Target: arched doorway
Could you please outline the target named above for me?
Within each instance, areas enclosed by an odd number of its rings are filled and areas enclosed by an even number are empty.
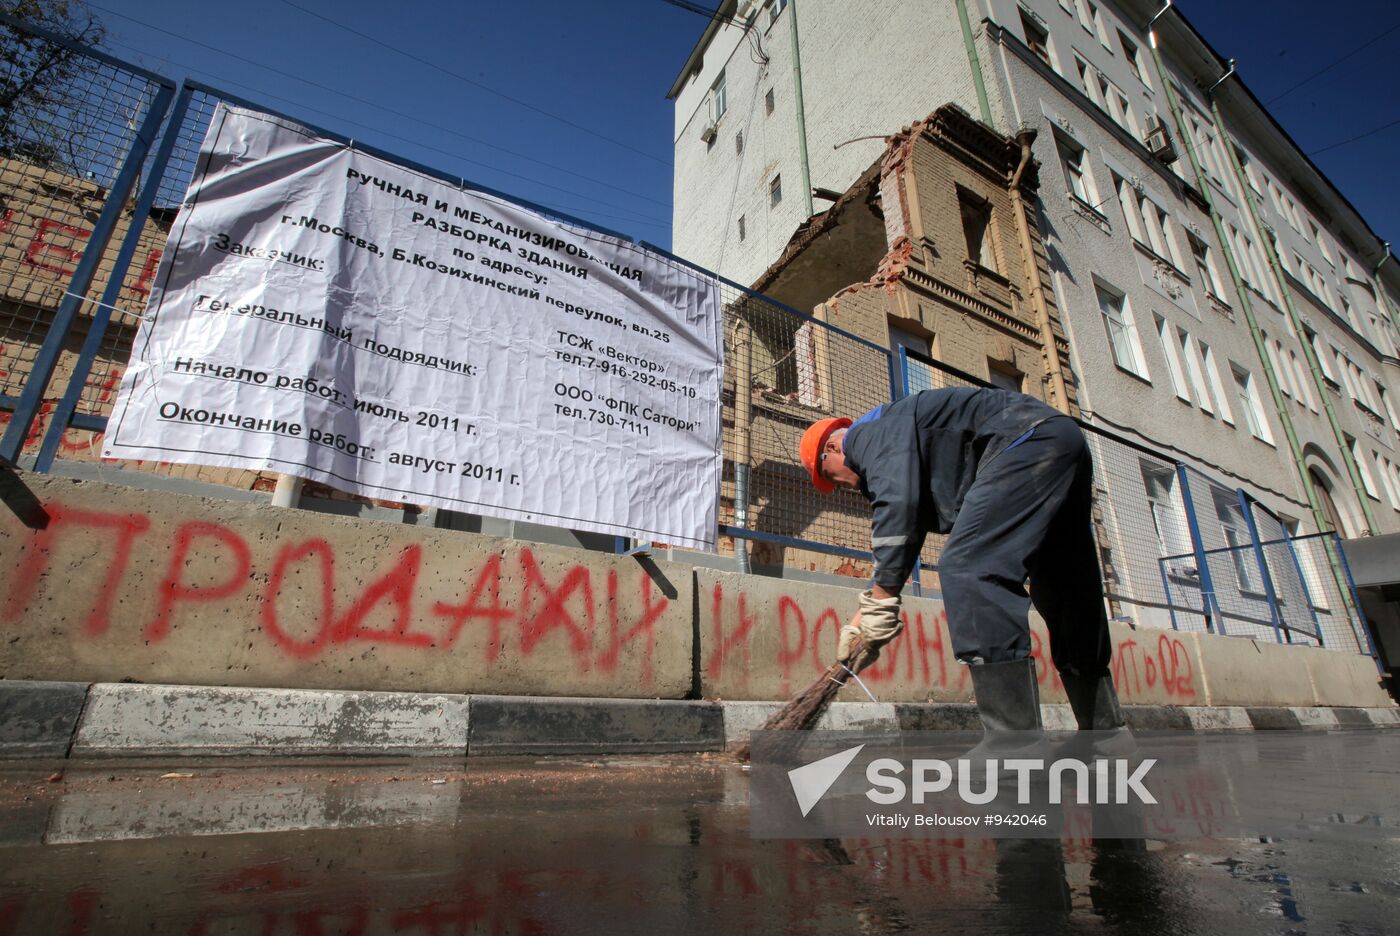
[[[1324,512],[1339,535],[1349,539],[1353,534],[1349,527],[1344,521],[1332,496],[1332,485],[1316,467],[1309,467],[1308,472]]]

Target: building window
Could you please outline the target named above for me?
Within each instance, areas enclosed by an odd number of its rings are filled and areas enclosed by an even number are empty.
[[[1305,403],[1310,410],[1315,413],[1319,412],[1316,400],[1312,393],[1310,382],[1303,364],[1295,351],[1289,349],[1288,354],[1294,376],[1295,384],[1301,395],[1300,400]]]
[[[988,202],[960,191],[959,198],[961,217],[969,258],[985,269],[996,271],[991,233],[991,207]]]
[[[1120,368],[1146,380],[1148,376],[1141,355],[1131,316],[1131,311],[1123,294],[1095,285],[1098,302],[1115,364]]]
[[[1159,315],[1155,318],[1164,357],[1167,363],[1168,374],[1176,396],[1188,405],[1192,402],[1188,390],[1176,343],[1173,337],[1176,327]]]
[[[1168,575],[1188,575],[1194,572],[1194,559],[1182,508],[1178,506],[1175,490],[1177,479],[1175,472],[1144,460],[1140,460],[1140,470],[1158,543],[1159,558],[1178,557],[1166,567]]]
[[[1397,418],[1397,411],[1393,404],[1385,386],[1378,381],[1375,381],[1375,385],[1378,395],[1379,401],[1387,416],[1393,429],[1400,433],[1400,418]]]
[[[769,24],[770,26],[777,20],[787,5],[787,0],[772,0],[769,12]]]
[[[771,115],[774,111],[775,103],[774,90],[770,88],[766,93],[765,98],[765,115]]]
[[[1027,45],[1047,65],[1053,68],[1049,47],[1049,34],[1045,28],[1031,19],[1024,10],[1019,10],[1020,18]]]
[[[1333,372],[1325,354],[1319,337],[1316,332],[1305,326],[1304,330],[1305,338],[1311,346],[1317,359],[1320,368],[1326,381],[1336,389],[1340,391],[1341,385]]]
[[[1189,232],[1187,236],[1192,251],[1197,273],[1206,292],[1215,299],[1224,302],[1223,290],[1207,245],[1204,241]]]
[[[1237,587],[1242,593],[1260,594],[1262,590],[1258,561],[1238,501],[1224,490],[1216,488],[1212,492],[1217,518],[1221,525],[1222,534],[1228,548],[1237,581]]]
[[[988,359],[988,375],[989,381],[994,387],[1018,393],[1023,392],[1024,382],[1024,375],[1010,367]]]
[[[1214,416],[1211,394],[1206,384],[1204,369],[1196,342],[1188,333],[1178,330],[1187,372],[1199,406],[1206,413]]]
[[[1075,66],[1081,89],[1093,102],[1097,106],[1101,108],[1104,106],[1098,90],[1097,74],[1078,53],[1074,53]]]
[[[775,207],[782,202],[782,197],[781,176],[777,175],[771,180],[769,188],[770,204],[770,208]]]
[[[1130,184],[1115,174],[1115,181],[1118,187],[1120,203],[1130,232],[1138,244],[1175,268],[1180,269],[1181,262],[1174,243],[1169,234],[1171,224],[1166,212],[1150,199],[1144,196]]]
[[[1232,142],[1231,144],[1236,159],[1244,172],[1249,185],[1256,195],[1262,198],[1263,194],[1256,172],[1248,156],[1242,148]]]
[[[1336,263],[1318,226],[1309,222],[1312,236],[1316,243],[1322,256],[1329,266],[1335,269]]]
[[[1085,149],[1077,143],[1069,140],[1057,133],[1055,138],[1067,184],[1072,195],[1081,202],[1096,210],[1097,198],[1091,187],[1092,183],[1085,166]]]
[[[746,235],[746,218],[742,214],[738,219],[737,225],[738,233],[738,238],[740,242],[744,242]]]
[[[1400,489],[1396,486],[1393,475],[1393,467],[1390,462],[1377,452],[1373,452],[1376,468],[1388,497],[1394,508],[1400,511]]]
[[[1118,34],[1125,58],[1127,59],[1138,79],[1146,86],[1151,86],[1147,73],[1143,64],[1139,46],[1123,32],[1119,29]]]
[[[1234,422],[1233,412],[1229,404],[1229,399],[1222,382],[1218,366],[1212,349],[1204,342],[1199,342],[1207,377],[1213,392],[1219,414],[1223,421],[1233,426]]]
[[[1236,387],[1237,397],[1244,415],[1245,424],[1256,438],[1272,445],[1272,439],[1268,429],[1264,413],[1250,373],[1232,362],[1231,369]]]
[[[735,148],[736,154],[742,154],[744,149],[744,141],[743,132],[739,131],[735,137]]]
[[[727,87],[725,74],[722,70],[711,90],[710,99],[710,123],[717,123],[727,110]]]
[[[1348,446],[1362,481],[1366,494],[1373,499],[1379,500],[1379,496],[1369,469],[1364,458],[1363,452],[1356,439],[1345,433],[1343,436]]]

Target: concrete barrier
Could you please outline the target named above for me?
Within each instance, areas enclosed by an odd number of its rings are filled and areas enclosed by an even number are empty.
[[[340,690],[764,702],[785,699],[817,677],[833,657],[839,629],[857,608],[857,589],[717,572],[676,563],[527,544],[523,542],[85,482],[5,473],[0,482],[6,504],[29,502],[32,509],[0,511],[0,613],[0,680],[51,680]],[[1240,709],[1227,720],[1237,728],[1246,708],[1391,707],[1371,661],[1358,655],[1233,638],[1113,625],[1114,679],[1125,705]],[[972,699],[969,674],[954,658],[941,600],[906,598],[906,629],[861,678],[880,704],[965,703]],[[1031,637],[1045,706],[1065,703],[1043,623],[1034,620]],[[840,692],[841,702],[871,702],[854,683]]]
[[[682,698],[692,690],[692,573],[684,566],[307,512],[141,491],[96,483],[24,475],[22,482],[42,506],[47,521],[27,529],[10,510],[0,511],[0,568],[7,568],[0,612],[7,639],[0,642],[0,678],[305,688]],[[0,484],[17,484],[7,472]]]

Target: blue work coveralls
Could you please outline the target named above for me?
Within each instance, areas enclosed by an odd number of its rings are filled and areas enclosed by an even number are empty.
[[[843,443],[846,462],[861,478],[860,489],[873,507],[872,544],[876,562],[875,583],[897,592],[908,579],[928,533],[949,533],[937,566],[955,656],[965,662],[995,663],[1025,659],[1031,652],[1028,616],[1031,601],[1047,622],[1055,667],[1082,676],[1106,675],[1111,652],[1102,586],[1091,523],[1092,461],[1084,438],[1075,421],[1030,396],[996,389],[959,388],[923,391],[868,413],[848,430]]]

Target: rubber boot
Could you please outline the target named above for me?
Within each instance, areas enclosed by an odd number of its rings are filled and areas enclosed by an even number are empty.
[[[1112,680],[1110,676],[1085,677],[1063,672],[1060,677],[1080,731],[1095,731],[1094,739],[1088,743],[1072,741],[1060,752],[1065,756],[1076,756],[1086,760],[1105,757],[1127,756],[1136,750],[1136,743],[1126,724]]]
[[[973,664],[969,666],[978,714],[984,729],[983,740],[967,754],[968,758],[1045,758],[1051,751],[1044,737],[1034,659],[1028,658],[1020,661]]]

